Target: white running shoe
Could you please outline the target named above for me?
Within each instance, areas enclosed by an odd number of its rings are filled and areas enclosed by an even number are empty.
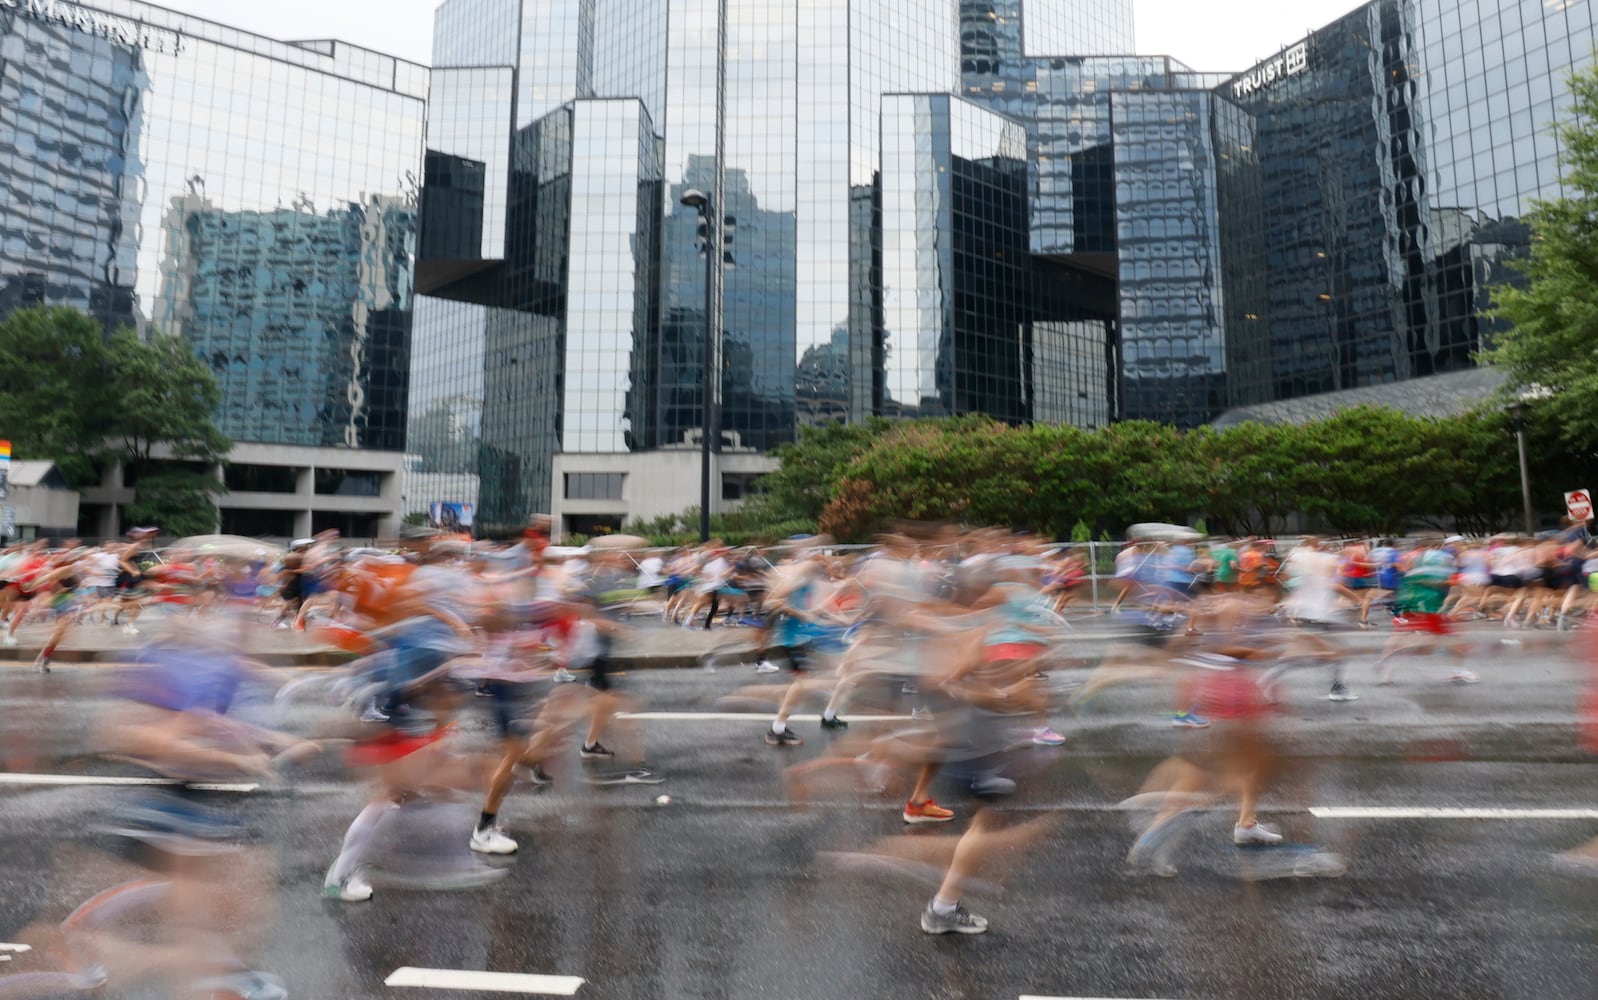
[[[1456,684],[1474,684],[1479,683],[1480,679],[1479,675],[1471,671],[1460,669],[1452,672],[1449,678],[1450,681]]]
[[[9,647],[14,647],[18,645],[18,640],[15,635],[8,632],[4,635],[3,642],[4,646]]]
[[[121,626],[122,631],[126,634],[132,636],[140,635],[140,631],[134,624],[131,623]]]
[[[778,665],[768,660],[763,659],[755,666],[754,671],[759,674],[767,674],[777,672],[781,669]]]
[[[478,853],[496,855],[509,855],[517,852],[520,845],[493,826],[473,831],[470,841],[470,849]]]
[[[357,872],[347,877],[341,884],[333,885],[324,885],[322,892],[323,896],[329,898],[336,898],[343,902],[361,902],[370,900],[373,895],[373,886]]]
[[[1284,839],[1281,834],[1263,824],[1256,823],[1249,826],[1234,826],[1233,838],[1234,844],[1239,846],[1258,845],[1269,845],[1281,843]]]

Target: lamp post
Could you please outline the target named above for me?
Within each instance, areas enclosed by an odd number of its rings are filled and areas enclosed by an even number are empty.
[[[1518,394],[1518,398],[1506,407],[1514,421],[1517,442],[1523,506],[1523,519],[1526,536],[1532,536],[1535,530],[1534,525],[1527,449],[1525,435],[1525,417],[1530,405],[1539,400],[1546,399],[1554,395],[1554,391],[1547,386],[1533,383]]]
[[[1525,415],[1528,404],[1524,399],[1520,399],[1509,405],[1508,410],[1513,418],[1518,449],[1520,479],[1522,495],[1524,532],[1529,537],[1534,534],[1534,530],[1528,459],[1525,436]]]
[[[720,240],[714,238],[716,230],[710,196],[698,188],[685,190],[680,199],[681,204],[696,210],[705,224],[704,253],[706,263],[705,282],[705,315],[703,349],[702,394],[702,425],[700,487],[700,537],[702,542],[710,540],[711,455],[714,426],[713,418],[714,344],[714,292],[713,269],[721,258]]]

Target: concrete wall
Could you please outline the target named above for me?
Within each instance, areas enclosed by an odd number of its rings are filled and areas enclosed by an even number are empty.
[[[53,489],[41,486],[20,486],[9,484],[4,504],[15,508],[18,537],[26,538],[41,535],[69,535],[77,532],[79,496],[76,491]]]
[[[700,453],[698,449],[674,449],[631,454],[557,454],[554,461],[552,514],[557,531],[562,530],[566,517],[574,515],[619,515],[625,522],[681,513],[700,504]],[[772,456],[743,451],[731,451],[711,455],[712,514],[736,508],[738,502],[720,500],[723,475],[758,475],[773,471],[780,465]],[[623,494],[621,500],[565,499],[565,476],[570,473],[624,473]]]
[[[379,515],[375,537],[396,537],[402,514],[402,453],[241,443],[234,446],[227,459],[230,463],[292,468],[295,479],[294,493],[226,492],[215,498],[220,511],[268,510],[293,512],[293,533],[297,536],[311,535],[313,512]],[[119,508],[133,501],[137,489],[124,486],[121,467],[108,468],[100,485],[82,491],[83,504],[103,505],[97,534],[108,537],[119,534]],[[350,496],[315,493],[316,472],[320,468],[379,473],[380,480],[378,496]],[[219,479],[223,476],[220,466],[215,471]],[[159,459],[172,456],[156,454]]]

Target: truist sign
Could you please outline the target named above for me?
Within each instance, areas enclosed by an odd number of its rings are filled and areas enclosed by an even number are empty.
[[[34,19],[56,23],[130,47],[137,47],[160,53],[178,54],[184,50],[184,40],[180,34],[166,29],[156,28],[130,19],[93,10],[60,0],[0,0],[0,10],[11,10]]]
[[[1285,50],[1275,58],[1265,62],[1234,80],[1232,86],[1235,98],[1242,98],[1269,87],[1288,77],[1299,74],[1307,68],[1307,40]]]

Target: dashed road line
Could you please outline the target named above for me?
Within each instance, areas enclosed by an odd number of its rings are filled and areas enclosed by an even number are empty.
[[[180,783],[170,779],[114,776],[51,774],[0,772],[0,785],[65,786],[173,786]],[[256,783],[210,783],[187,785],[194,790],[244,794],[257,791],[261,786]]]
[[[670,711],[619,712],[615,718],[626,720],[647,721],[730,721],[771,723],[774,713],[702,712]],[[910,721],[915,717],[908,715],[850,715],[842,718],[850,724],[876,722],[897,722]],[[820,714],[794,714],[789,717],[789,721],[804,722],[820,722]]]
[[[1432,819],[1459,820],[1555,820],[1598,819],[1598,809],[1586,808],[1502,808],[1480,807],[1359,807],[1321,806],[1309,808],[1309,813],[1316,818],[1329,819]]]
[[[402,967],[389,976],[384,985],[391,987],[412,987],[432,989],[510,993],[529,995],[572,996],[586,982],[583,978],[571,976],[502,973],[479,971]]]
[[[1021,995],[1018,1000],[1158,1000],[1158,998],[1117,998],[1095,997],[1067,996],[1039,995]]]

